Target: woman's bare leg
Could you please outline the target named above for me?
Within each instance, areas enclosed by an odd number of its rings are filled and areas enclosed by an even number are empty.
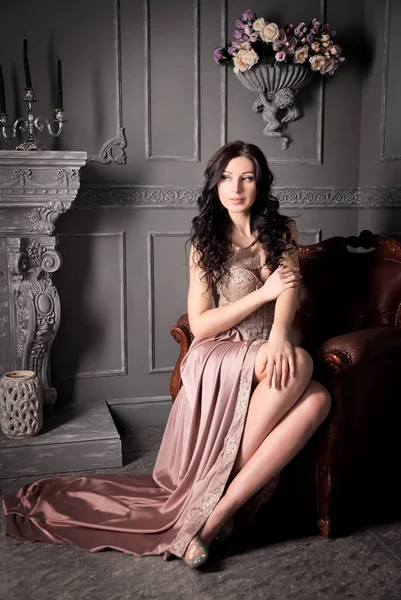
[[[285,388],[276,391],[274,384],[274,377],[272,387],[268,388],[265,379],[265,372],[259,373],[260,358],[258,353],[255,361],[254,376],[254,389],[249,404],[247,416],[241,443],[231,475],[231,480],[237,474],[248,461],[266,437],[301,397],[311,379],[313,368],[313,361],[310,355],[300,347],[295,347],[296,377],[290,378]]]
[[[200,532],[201,539],[207,544],[214,538],[223,523],[285,466],[290,462],[310,438],[317,428],[327,416],[330,408],[330,396],[327,390],[317,382],[311,380],[301,396],[283,417],[279,417],[281,410],[277,410],[278,419],[279,423],[274,425],[263,441],[258,443],[260,432],[259,422],[262,414],[256,415],[251,421],[247,419],[248,438],[247,449],[242,451],[242,458],[237,460],[237,468],[241,461],[246,459],[253,446],[257,448],[228,486],[227,490],[214,509]],[[264,397],[266,413],[270,413],[266,407],[270,405],[270,388]],[[259,402],[260,391],[255,397],[255,392],[261,389],[259,383],[250,401],[257,398],[255,404]],[[272,423],[273,419],[271,413],[264,419],[265,423]],[[256,432],[254,436],[255,442],[252,442],[252,430]]]

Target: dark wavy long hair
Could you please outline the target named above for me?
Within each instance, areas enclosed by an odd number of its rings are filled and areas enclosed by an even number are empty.
[[[297,246],[291,235],[288,225],[291,219],[279,213],[279,202],[271,193],[273,177],[264,154],[258,146],[240,141],[234,141],[220,148],[211,158],[204,173],[205,183],[198,199],[199,214],[193,218],[190,240],[199,256],[199,265],[204,270],[208,286],[215,284],[227,273],[226,263],[231,249],[228,234],[231,222],[228,212],[219,199],[217,187],[228,162],[234,158],[242,156],[251,159],[255,166],[257,192],[255,201],[251,208],[251,231],[266,253],[266,265],[273,270],[279,266],[282,253],[287,248],[290,252],[295,250]]]

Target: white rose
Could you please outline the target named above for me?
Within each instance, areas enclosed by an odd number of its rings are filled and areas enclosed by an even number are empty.
[[[243,72],[248,70],[258,62],[259,58],[258,54],[253,50],[245,50],[241,49],[233,58],[234,66],[234,70],[233,68],[234,73]]]
[[[328,74],[334,68],[335,62],[333,58],[328,58],[330,59],[327,59],[320,69],[320,72],[323,74]]]
[[[330,49],[331,54],[334,55],[341,55],[342,51],[341,47],[337,45],[333,45]]]
[[[256,31],[261,31],[265,25],[265,21],[264,18],[260,18],[256,20],[255,20],[253,24],[253,29]]]
[[[311,65],[312,70],[316,71],[320,71],[324,65],[326,61],[326,60],[323,56],[319,55],[315,55],[309,59],[309,61]]]
[[[277,24],[273,23],[267,23],[260,32],[261,39],[266,42],[272,42],[277,39],[280,35],[279,29]]]
[[[299,48],[295,51],[294,58],[294,63],[302,64],[303,63],[307,60],[309,52],[309,49],[307,45],[304,45]]]

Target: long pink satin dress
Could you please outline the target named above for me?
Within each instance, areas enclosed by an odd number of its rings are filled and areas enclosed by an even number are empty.
[[[198,341],[194,340],[182,363],[182,387],[172,407],[152,475],[120,474],[85,476],[59,476],[42,479],[26,486],[2,502],[7,521],[6,534],[30,541],[73,544],[92,552],[110,548],[137,556],[160,555],[165,559],[173,555],[180,557],[184,554],[189,542],[202,526],[223,494],[238,451],[244,427],[251,390],[255,358],[260,345],[268,338],[274,315],[275,302],[269,302],[233,328],[221,334]],[[234,247],[227,274],[214,289],[215,302],[220,305],[232,303],[263,285],[257,275],[261,260],[249,249]],[[267,501],[272,495],[277,484],[276,477],[258,493],[259,504]]]

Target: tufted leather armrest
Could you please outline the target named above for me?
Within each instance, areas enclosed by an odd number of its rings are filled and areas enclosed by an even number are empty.
[[[378,328],[367,329],[332,337],[321,345],[318,351],[317,356],[318,361],[326,366],[330,372],[335,374],[349,372],[350,370],[381,358],[388,353],[398,349],[401,351],[401,327],[376,327]]]

